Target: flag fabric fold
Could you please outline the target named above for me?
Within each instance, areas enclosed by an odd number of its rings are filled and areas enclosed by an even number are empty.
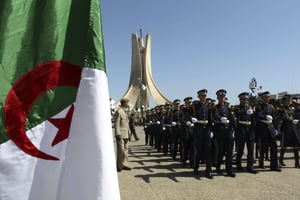
[[[99,0],[64,0],[26,1],[13,0],[1,2],[0,7],[0,74],[0,200],[28,199],[33,200],[41,199],[46,200],[95,200],[120,199],[111,123],[109,95],[106,71]]]

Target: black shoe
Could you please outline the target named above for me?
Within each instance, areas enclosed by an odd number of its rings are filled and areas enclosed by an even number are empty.
[[[125,166],[121,169],[126,170],[131,170],[131,168],[127,166]]]
[[[205,177],[209,179],[213,179],[213,175],[212,177],[211,173],[207,173],[206,172]]]
[[[264,164],[260,163],[259,166],[259,168],[265,169]]]
[[[242,171],[244,170],[242,166],[241,165],[237,165],[237,170]]]
[[[254,174],[257,174],[257,171],[252,168],[247,168],[247,172]]]
[[[221,174],[221,171],[219,167],[216,167],[216,172],[219,174]]]
[[[117,168],[117,172],[121,172],[123,170],[121,168]]]
[[[232,178],[236,177],[236,174],[232,172],[227,172],[227,176],[232,177]]]
[[[295,164],[295,168],[300,168],[300,165],[299,164]]]
[[[279,168],[271,168],[270,171],[275,171],[280,172],[283,171]]]
[[[282,160],[278,162],[280,163],[279,164],[282,166],[286,166],[286,165]]]
[[[195,175],[198,175],[199,173],[198,169],[194,169],[193,172]]]

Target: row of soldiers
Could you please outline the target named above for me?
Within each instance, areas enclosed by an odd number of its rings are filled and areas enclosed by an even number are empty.
[[[190,167],[193,168],[194,174],[198,174],[199,163],[202,162],[206,164],[205,177],[212,179],[212,166],[215,166],[217,173],[221,173],[220,167],[225,158],[225,168],[227,176],[232,177],[236,176],[233,170],[233,157],[234,143],[237,151],[236,158],[236,169],[240,171],[244,170],[241,162],[245,144],[247,148],[247,171],[254,174],[258,172],[253,168],[254,160],[254,147],[255,141],[259,149],[259,168],[265,168],[264,163],[266,152],[270,151],[270,170],[280,172],[278,161],[284,166],[283,158],[286,147],[294,147],[295,167],[300,169],[299,162],[299,149],[300,145],[299,140],[298,124],[300,116],[300,105],[295,100],[291,105],[291,98],[288,94],[282,98],[281,105],[276,108],[269,103],[270,99],[270,92],[264,92],[260,94],[261,101],[253,108],[248,103],[249,97],[249,93],[245,92],[239,94],[240,105],[230,106],[226,99],[226,90],[221,89],[216,92],[218,102],[216,104],[210,99],[206,98],[207,94],[207,89],[202,89],[197,92],[199,100],[193,101],[191,96],[184,99],[184,105],[180,105],[180,99],[173,100],[173,105],[158,106],[147,112],[144,125],[146,143],[156,148],[166,154],[170,153],[175,161],[179,152],[181,160],[185,166],[188,160]],[[278,160],[277,145],[277,141],[280,137],[281,145],[280,157]]]

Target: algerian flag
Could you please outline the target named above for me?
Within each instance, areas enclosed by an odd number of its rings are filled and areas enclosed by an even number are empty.
[[[110,107],[107,78],[105,71],[105,61],[101,23],[99,0],[32,0],[28,1],[14,0],[0,2],[0,171],[0,199],[11,200],[24,200],[28,199],[39,200],[75,200],[120,199],[111,126]]]

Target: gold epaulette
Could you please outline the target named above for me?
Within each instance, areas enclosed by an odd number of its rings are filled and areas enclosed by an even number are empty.
[[[234,108],[235,111],[240,110],[240,106],[239,105],[235,105]]]
[[[210,104],[209,107],[209,109],[214,110],[216,109],[216,105],[214,104]]]
[[[261,103],[257,103],[259,104],[256,104],[256,107],[255,105],[256,109],[261,109]]]
[[[276,110],[275,109],[274,105],[271,105],[272,110]]]
[[[234,111],[234,106],[229,104],[227,104],[227,106],[230,112],[231,110],[231,112]]]
[[[283,112],[285,111],[285,108],[281,106],[281,107],[278,108],[278,111]]]

